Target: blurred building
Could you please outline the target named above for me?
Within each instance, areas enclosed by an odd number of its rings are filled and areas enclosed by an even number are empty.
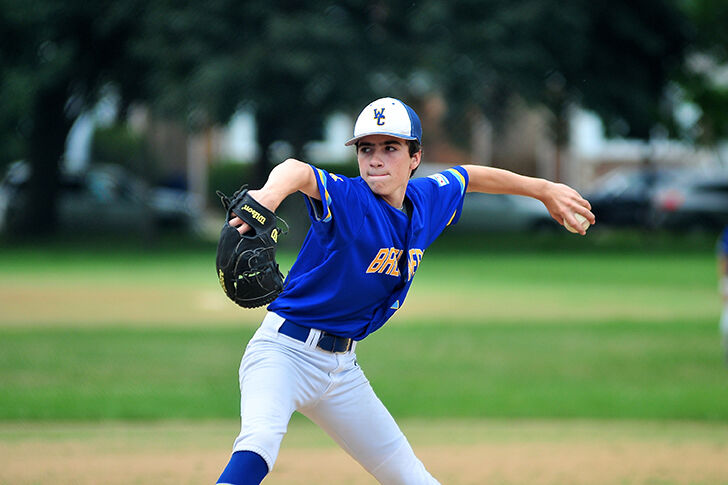
[[[480,113],[472,113],[464,124],[470,132],[462,136],[465,146],[454,144],[444,125],[447,107],[443,99],[437,96],[425,98],[417,107],[424,127],[424,162],[435,166],[471,163],[501,167],[524,174],[555,179],[559,173],[562,181],[581,189],[588,188],[595,179],[614,169],[636,167],[649,163],[659,166],[707,166],[719,163],[720,158],[715,151],[696,147],[687,143],[661,138],[645,141],[626,139],[607,139],[600,118],[587,111],[576,109],[571,114],[569,144],[565,147],[556,147],[552,140],[549,114],[516,100],[510,104],[500,130],[495,130],[487,118]],[[214,163],[250,163],[256,159],[261,149],[257,145],[254,112],[244,109],[235,114],[226,126],[213,126],[196,133],[189,133],[182,124],[153,118],[144,107],[136,106],[129,109],[128,118],[133,130],[145,134],[159,172],[173,185],[183,186],[202,196],[207,189],[207,168]],[[77,171],[87,167],[94,127],[111,123],[115,116],[115,99],[111,96],[105,98],[91,111],[79,117],[69,136],[66,154],[67,168]],[[323,140],[313,140],[305,146],[304,158],[315,163],[345,163],[353,159],[353,152],[343,144],[350,136],[354,119],[349,113],[334,113],[327,119]],[[281,157],[289,156],[283,142],[276,145]],[[724,144],[722,158],[728,160],[728,144]]]
[[[588,187],[594,180],[613,170],[636,168],[649,164],[658,167],[691,167],[707,169],[722,165],[721,159],[728,159],[728,144],[724,144],[716,150],[698,146],[685,142],[659,137],[648,141],[621,138],[609,139],[604,136],[605,131],[601,121],[595,114],[582,110],[575,110],[572,116],[570,154],[567,170],[570,183],[580,188]]]

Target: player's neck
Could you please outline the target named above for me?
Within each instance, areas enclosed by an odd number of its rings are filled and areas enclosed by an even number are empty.
[[[385,202],[398,210],[402,210],[404,204],[406,188],[406,184],[404,187],[390,194],[380,195]]]

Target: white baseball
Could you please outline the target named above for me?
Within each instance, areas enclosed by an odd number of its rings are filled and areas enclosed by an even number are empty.
[[[574,216],[577,221],[582,227],[586,231],[590,225],[589,221],[585,217],[578,213],[574,213]],[[564,219],[564,225],[567,230],[573,233],[578,233],[578,230],[574,228],[567,223],[566,219]]]

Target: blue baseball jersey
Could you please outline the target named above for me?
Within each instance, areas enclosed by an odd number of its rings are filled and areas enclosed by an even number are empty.
[[[284,291],[267,309],[299,325],[318,329],[344,337],[360,340],[381,327],[402,305],[425,250],[448,225],[456,223],[460,216],[469,176],[463,167],[455,167],[431,176],[409,180],[405,196],[409,203],[409,215],[391,206],[372,192],[362,177],[350,178],[337,175],[312,167],[317,178],[321,201],[305,198],[312,223],[298,256],[286,279]]]

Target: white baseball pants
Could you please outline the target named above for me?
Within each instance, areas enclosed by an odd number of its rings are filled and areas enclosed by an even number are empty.
[[[724,353],[725,364],[728,366],[728,303],[724,304],[721,316],[720,327],[721,337]]]
[[[322,428],[346,451],[383,485],[426,485],[439,483],[429,474],[388,411],[376,395],[356,361],[354,351],[337,355],[315,348],[315,330],[305,343],[279,333],[278,329],[284,320],[274,313],[268,313],[262,324],[248,344],[240,366],[241,412],[241,431],[234,444],[233,451],[253,451],[261,456],[272,471],[284,435],[293,412],[297,410]]]

